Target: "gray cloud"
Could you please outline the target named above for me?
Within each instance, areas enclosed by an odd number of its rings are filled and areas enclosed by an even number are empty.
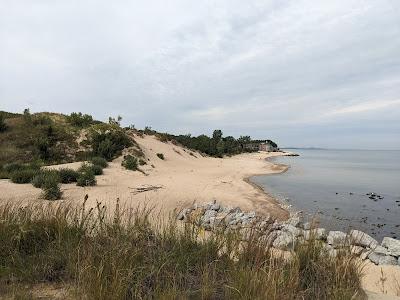
[[[222,1],[212,2],[178,1],[111,1],[12,1],[0,0],[0,109],[20,111],[29,106],[34,111],[81,111],[94,114],[98,119],[105,119],[110,115],[122,114],[125,124],[148,125],[163,131],[200,134],[219,127],[228,135],[249,134],[258,138],[272,138],[282,145],[358,148],[400,148],[400,23],[400,3],[391,0],[304,1]]]

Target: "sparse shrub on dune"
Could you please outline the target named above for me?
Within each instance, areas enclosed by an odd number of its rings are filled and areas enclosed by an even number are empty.
[[[60,182],[65,184],[70,183],[76,182],[79,175],[79,172],[76,171],[68,168],[63,168],[59,170]]]
[[[106,159],[102,157],[94,157],[90,159],[91,163],[94,165],[98,165],[102,167],[102,168],[106,168],[108,165],[108,163]]]
[[[17,170],[23,169],[25,167],[22,164],[13,162],[14,163],[8,163],[3,166],[3,170],[9,173],[10,173]]]
[[[118,204],[111,215],[100,202],[94,209],[73,208],[69,205],[31,205],[23,208],[6,204],[0,206],[1,225],[0,230],[0,260],[2,268],[0,279],[3,290],[12,290],[18,284],[50,282],[67,284],[76,294],[76,298],[89,299],[277,299],[281,300],[304,299],[364,299],[360,284],[361,270],[357,262],[347,251],[336,258],[330,257],[315,240],[295,247],[287,258],[272,251],[267,242],[258,238],[255,232],[248,241],[243,241],[237,231],[210,233],[206,239],[202,235],[202,231],[194,224],[186,223],[181,226],[172,218],[162,223],[151,223],[151,210],[144,209],[123,213]]]
[[[93,172],[94,175],[102,175],[103,173],[103,168],[101,166],[92,164],[93,163],[83,163],[81,167],[78,170],[78,172],[83,173],[81,172],[89,171]]]
[[[54,176],[55,173],[48,173],[48,175],[44,177],[44,180],[41,187],[43,191],[42,193],[42,197],[46,200],[57,200],[61,198],[62,194],[60,187],[59,178],[60,180],[59,176]]]
[[[27,168],[23,169],[21,169],[11,172],[10,178],[13,183],[22,184],[26,183],[30,183],[35,175],[39,172],[38,171],[33,169]]]
[[[97,175],[102,175],[103,173],[103,168],[99,165],[91,165],[90,167],[94,174]]]
[[[79,170],[79,175],[77,179],[77,186],[92,186],[96,185],[97,181],[96,180],[94,171],[89,166],[85,166]]]
[[[145,165],[148,163],[144,160],[144,159],[140,158],[139,161],[139,165],[142,165],[140,166]]]
[[[93,155],[102,157],[109,161],[111,160],[120,154],[124,148],[131,146],[133,142],[123,129],[116,125],[111,124],[99,124],[92,127],[89,133],[89,142],[93,150]]]
[[[157,155],[156,153],[157,157],[161,159],[162,160],[166,159],[165,158],[163,153],[157,153]]]
[[[138,162],[137,158],[131,155],[126,155],[123,160],[121,164],[124,167],[129,170],[134,170],[132,171],[138,170]]]
[[[49,182],[53,180],[57,182],[59,182],[61,181],[60,172],[56,170],[41,170],[34,176],[31,182],[33,186],[37,188],[41,188],[43,187],[45,182],[47,181]]]

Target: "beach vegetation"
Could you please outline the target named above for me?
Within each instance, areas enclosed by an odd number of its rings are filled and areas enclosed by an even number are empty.
[[[121,164],[124,167],[129,170],[133,170],[134,171],[138,170],[138,159],[135,157],[131,155],[126,155],[123,160]]]
[[[109,161],[121,154],[123,149],[132,145],[133,143],[130,137],[126,133],[123,129],[116,125],[103,124],[99,124],[91,127],[90,133],[89,142],[92,148],[93,156],[98,156],[103,158]]]
[[[19,169],[12,172],[11,171],[10,178],[13,183],[22,184],[29,183],[31,182],[33,178],[38,172],[36,169],[28,168],[27,167],[25,168]]]
[[[43,181],[41,186],[43,199],[48,200],[57,200],[61,198],[62,194],[60,187],[60,180],[58,172],[48,172],[47,176],[44,176]]]
[[[42,170],[38,171],[34,177],[33,177],[31,182],[33,186],[37,188],[41,188],[44,186],[45,182],[50,182],[54,181],[58,183],[59,182],[61,181],[60,172],[57,170],[49,170],[45,169],[47,170]]]
[[[62,183],[66,184],[76,182],[79,175],[79,172],[69,168],[61,168],[58,172],[59,174],[61,184]]]
[[[108,163],[106,159],[102,157],[92,157],[90,160],[90,161],[93,165],[97,165],[103,167],[101,168],[106,168],[108,165]]]
[[[163,153],[157,153],[157,155],[156,153],[157,157],[161,159],[162,160],[166,159],[165,158]]]
[[[80,112],[76,113],[75,111],[68,116],[66,116],[67,122],[68,122],[73,126],[81,128],[84,128],[89,126],[95,123],[92,116],[88,114],[83,114]]]
[[[144,207],[132,211],[120,208],[118,203],[111,214],[100,202],[93,208],[86,208],[86,197],[82,207],[74,207],[69,204],[52,205],[52,203],[32,204],[22,207],[8,203],[0,205],[0,241],[0,265],[0,297],[15,298],[15,293],[30,293],[30,287],[34,284],[56,284],[67,287],[74,297],[80,299],[277,299],[281,300],[304,299],[365,299],[361,286],[361,268],[356,259],[346,251],[334,258],[329,256],[317,242],[312,240],[304,244],[297,245],[288,257],[275,253],[267,243],[253,234],[249,241],[242,241],[238,232],[232,231],[212,232],[205,238],[202,230],[192,223],[178,225],[174,217],[162,222],[157,222],[151,209]]]
[[[77,186],[93,186],[97,183],[93,169],[88,166],[84,166],[80,168],[78,177],[77,178]]]

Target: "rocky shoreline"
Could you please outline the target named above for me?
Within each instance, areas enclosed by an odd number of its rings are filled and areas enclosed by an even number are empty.
[[[234,230],[240,232],[242,239],[247,240],[251,239],[256,232],[257,238],[270,242],[271,247],[285,251],[293,250],[294,246],[297,242],[303,242],[312,239],[319,240],[330,256],[335,257],[342,250],[350,250],[353,254],[358,256],[363,260],[368,259],[376,265],[400,265],[400,240],[389,237],[384,237],[381,243],[369,235],[359,230],[352,230],[348,233],[340,231],[328,231],[324,228],[319,228],[308,222],[304,222],[299,213],[292,213],[288,220],[281,222],[276,221],[268,215],[257,215],[255,211],[244,212],[238,207],[224,207],[215,201],[205,204],[198,204],[196,202],[193,206],[183,209],[177,216],[178,220],[186,222],[194,222],[203,229],[209,231],[223,230],[227,231]]]

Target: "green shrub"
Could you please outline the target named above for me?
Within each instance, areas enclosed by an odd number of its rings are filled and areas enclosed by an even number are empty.
[[[165,158],[163,154],[162,153],[158,153],[156,154],[157,156],[158,157],[162,160],[166,159]]]
[[[37,173],[33,178],[31,182],[33,186],[37,188],[41,188],[44,186],[45,182],[49,182],[53,180],[57,182],[60,182],[60,175],[59,171],[55,170],[42,170],[38,172]]]
[[[67,116],[67,121],[72,125],[78,127],[86,127],[90,125],[94,122],[92,116],[87,114],[82,114],[81,112],[77,113],[74,112],[69,115],[71,116]]]
[[[43,191],[42,196],[44,199],[49,200],[57,200],[61,198],[62,194],[61,189],[60,191],[59,177],[57,173],[52,172],[50,172],[46,175],[48,176],[44,176],[44,180],[41,187]]]
[[[92,157],[94,158],[90,158],[92,159],[90,160],[93,165],[97,165],[103,167],[101,168],[105,168],[109,165],[108,164],[107,160],[102,157]]]
[[[78,172],[81,172],[90,171],[94,173],[94,175],[102,175],[103,173],[103,168],[101,166],[92,164],[90,163],[83,163],[81,167],[79,168]]]
[[[59,174],[61,183],[66,183],[64,184],[75,182],[77,182],[77,179],[79,175],[80,174],[76,171],[68,168],[63,168],[59,170]]]
[[[103,125],[101,126],[97,126],[92,129],[90,133],[89,142],[93,150],[93,155],[102,157],[107,160],[111,160],[121,153],[123,149],[127,147],[132,145],[132,141],[128,135],[122,129],[117,126],[109,125]]]
[[[26,183],[30,183],[35,175],[36,175],[38,171],[37,170],[29,169],[20,169],[12,172],[10,178],[13,183],[22,184]]]
[[[90,167],[81,167],[81,168],[79,171],[79,175],[77,179],[77,186],[93,186],[97,183],[94,172]]]
[[[4,165],[3,168],[3,170],[9,173],[10,173],[17,170],[23,169],[25,167],[22,164],[13,162],[14,163],[9,163]]]
[[[94,174],[97,175],[102,175],[103,173],[103,168],[99,165],[91,165],[90,167]]]
[[[125,158],[124,159],[121,164],[124,167],[129,170],[137,170],[138,168],[138,162],[137,158],[131,155],[127,155],[123,157]]]

